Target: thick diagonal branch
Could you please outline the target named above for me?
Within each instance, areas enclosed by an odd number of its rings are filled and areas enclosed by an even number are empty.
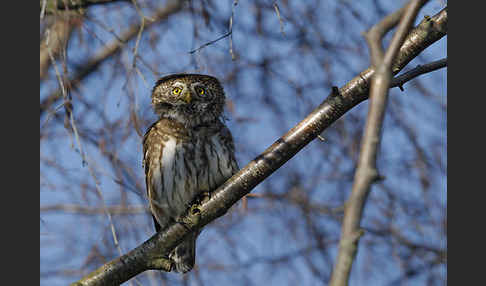
[[[228,209],[281,166],[334,122],[352,108],[368,98],[368,84],[374,72],[370,67],[337,91],[332,93],[312,112],[302,121],[290,130],[267,149],[216,190],[212,194],[209,200],[198,206],[199,211],[195,213],[189,213],[183,217],[184,224],[175,222],[153,236],[141,245],[126,254],[107,263],[72,285],[117,285],[146,270],[155,268],[153,262],[169,252],[190,232],[200,228],[226,213]],[[447,29],[447,10],[445,9],[436,15],[423,21],[413,30],[409,34],[399,51],[393,65],[394,73],[399,71],[418,54],[430,45],[446,35]]]

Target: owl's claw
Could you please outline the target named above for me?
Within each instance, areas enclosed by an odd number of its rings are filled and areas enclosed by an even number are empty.
[[[189,212],[192,217],[193,215],[194,220],[191,221],[192,224],[197,224],[199,222],[200,218],[201,211],[199,207],[199,204],[196,204],[192,205]]]
[[[197,225],[198,221],[199,223],[201,211],[199,207],[202,204],[206,202],[210,199],[210,192],[208,191],[203,191],[195,198],[192,205],[191,205],[188,213],[194,217],[194,221],[190,222]]]
[[[193,225],[198,223],[200,219],[200,215],[201,211],[198,203],[193,203],[190,207],[185,216],[182,216],[174,220],[176,221],[176,222],[181,224],[186,227]]]
[[[191,207],[191,208],[195,205],[200,205],[208,201],[211,197],[211,193],[208,191],[203,191],[197,195],[191,202],[186,203],[186,207],[188,208]]]
[[[168,272],[171,272],[173,268],[174,264],[174,263],[171,259],[164,257],[160,257],[162,258],[154,258],[148,261],[148,268],[154,270],[160,270]]]

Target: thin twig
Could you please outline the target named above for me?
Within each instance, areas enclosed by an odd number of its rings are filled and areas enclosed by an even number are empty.
[[[236,58],[233,51],[233,43],[232,39],[233,25],[233,21],[235,8],[238,4],[238,0],[234,0],[232,8],[232,11],[231,16],[229,22],[229,29],[227,33],[220,37],[216,39],[206,43],[197,48],[188,52],[192,54],[204,48],[221,40],[229,36],[229,43],[230,49],[229,49],[232,59],[233,60],[237,59]]]
[[[229,31],[229,32],[222,36],[216,39],[206,43],[197,48],[188,52],[191,54],[192,54],[214,43],[231,35],[232,31]]]
[[[132,69],[135,68],[136,64],[137,55],[138,49],[142,34],[143,31],[145,26],[145,18],[142,12],[138,6],[137,4],[137,0],[132,0],[132,2],[135,7],[135,8],[141,19],[141,23],[140,27],[135,44],[135,46],[133,52]]]
[[[149,207],[145,206],[140,206],[126,205],[128,206],[120,205],[116,205],[108,206],[105,208],[101,207],[92,207],[80,205],[68,204],[58,204],[54,205],[40,206],[40,212],[53,212],[58,211],[76,214],[91,215],[105,214],[105,210],[109,212],[112,215],[124,215],[128,214],[132,215],[135,214],[139,214],[150,213]]]
[[[71,100],[67,93],[63,80],[60,74],[55,60],[49,47],[49,33],[47,36],[46,43],[50,59],[51,59],[62,93],[64,100],[63,106],[65,107],[66,115],[68,119],[78,147],[80,154],[82,158],[82,162],[83,166],[88,164],[88,169],[95,182],[96,190],[101,200],[105,213],[108,218],[110,225],[114,242],[121,256],[122,255],[122,251],[119,245],[117,237],[115,228],[110,213],[106,209],[105,202],[100,188],[99,183],[90,164],[87,163],[87,156],[83,150],[81,142],[77,128],[74,120],[74,116],[72,110]]]
[[[47,13],[52,13],[57,10],[77,10],[86,8],[91,6],[109,4],[119,2],[128,2],[131,0],[69,0],[65,1],[51,0],[51,2],[56,2],[49,5],[51,8],[47,10]]]
[[[121,51],[125,44],[138,35],[141,26],[135,24],[128,28],[115,40],[107,45],[100,51],[91,58],[87,60],[83,66],[79,68],[67,83],[67,86],[71,89],[77,88],[81,81],[92,72],[95,71],[98,66]],[[167,19],[168,17],[181,10],[183,6],[183,1],[169,1],[167,5],[157,11],[152,15],[153,21],[148,21],[145,25],[145,30],[153,26],[160,21]],[[42,116],[45,111],[49,109],[49,106],[58,100],[62,97],[62,92],[58,90],[45,98],[40,104],[40,116]]]
[[[229,23],[230,38],[229,41],[230,51],[229,49],[231,56],[232,60],[234,61],[236,58],[233,51],[233,41],[232,36],[233,26],[233,22],[235,7],[237,6],[238,2],[238,0],[234,0],[233,4],[231,17]]]
[[[422,65],[418,65],[418,66],[398,76],[397,76],[391,80],[390,87],[399,87],[403,92],[403,84],[409,81],[414,78],[426,73],[428,73],[442,68],[447,67],[447,58],[442,59]]]
[[[72,24],[71,19],[79,16],[68,11],[64,11],[55,17],[58,17],[57,21],[52,24],[46,23],[45,25],[49,27],[45,33],[44,38],[41,42],[40,47],[40,79],[43,80],[46,76],[51,63],[49,52],[52,53],[53,58],[57,58],[59,54],[65,50],[70,37],[75,25]],[[49,38],[49,44],[47,44],[47,38]],[[49,30],[49,35],[46,34]],[[49,47],[50,51],[47,51]]]
[[[53,110],[48,112],[46,119],[42,125],[40,129],[41,129],[45,128],[47,124],[50,120],[57,112],[57,111],[63,107],[64,107],[65,103],[66,102],[63,102],[57,107]]]
[[[282,35],[286,36],[285,35],[283,24],[283,21],[280,14],[279,9],[277,2],[273,2],[275,3],[273,5],[277,15],[279,22],[280,26],[280,30],[282,34]]]
[[[84,15],[84,19],[88,20],[97,25],[102,29],[109,33],[114,37],[121,43],[119,44],[123,44],[125,43],[123,39],[116,33],[114,28],[109,27],[95,17],[91,17],[89,14],[85,14],[87,15]],[[100,38],[100,42],[101,42],[105,45],[103,41]],[[97,37],[96,34],[93,33],[93,35]],[[84,25],[83,28],[86,28]]]

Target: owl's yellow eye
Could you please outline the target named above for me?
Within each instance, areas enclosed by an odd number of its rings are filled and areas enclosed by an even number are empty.
[[[174,95],[179,95],[181,93],[182,89],[178,87],[175,87],[172,92],[173,92]]]
[[[200,95],[204,95],[205,94],[205,90],[202,88],[200,87],[196,89],[197,93]]]

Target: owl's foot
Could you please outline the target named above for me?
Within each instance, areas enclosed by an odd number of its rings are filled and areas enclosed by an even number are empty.
[[[211,193],[208,191],[202,191],[197,195],[190,201],[186,203],[186,207],[188,208],[193,206],[194,205],[200,205],[208,201],[211,197]]]
[[[189,223],[193,224],[197,224],[199,222],[201,214],[201,211],[199,207],[199,203],[195,203],[197,204],[194,204],[190,207],[189,212],[190,216]]]
[[[165,257],[160,257],[162,258],[154,258],[149,260],[148,263],[148,268],[152,270],[163,270],[161,271],[171,272],[174,266],[174,262],[170,259]]]
[[[183,216],[177,219],[176,218],[176,222],[182,223],[184,225],[193,225],[198,223],[200,219],[201,210],[200,209],[200,205],[206,202],[210,199],[210,192],[206,191],[204,191],[194,198],[190,204],[188,204],[189,209],[187,215],[189,216]]]

